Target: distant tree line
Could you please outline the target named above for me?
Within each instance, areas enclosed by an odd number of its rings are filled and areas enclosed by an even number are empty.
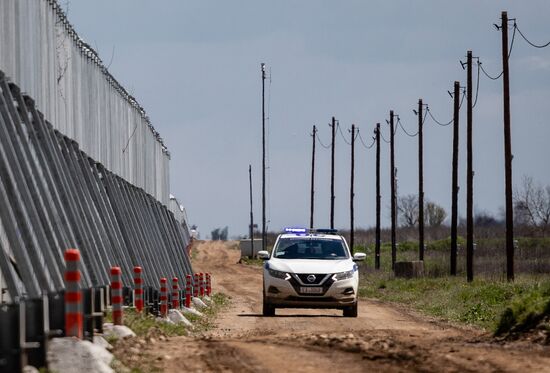
[[[225,228],[217,228],[211,231],[211,239],[214,240],[220,240],[224,241],[228,239],[228,226],[223,227]]]

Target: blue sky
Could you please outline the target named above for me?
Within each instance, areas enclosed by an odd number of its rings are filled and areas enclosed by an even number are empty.
[[[393,108],[409,132],[415,132],[416,118],[412,111],[421,97],[439,119],[447,122],[452,116],[452,100],[447,93],[456,79],[465,84],[466,76],[459,63],[469,49],[479,57],[490,74],[501,72],[501,40],[492,23],[499,23],[500,11],[507,10],[510,18],[517,18],[519,28],[532,40],[540,43],[550,41],[550,2],[546,1],[287,1],[220,1],[70,0],[67,14],[82,38],[96,48],[114,75],[143,105],[171,151],[171,190],[186,207],[190,222],[198,225],[204,238],[213,228],[228,225],[231,235],[248,233],[248,164],[253,164],[255,220],[261,224],[261,97],[260,62],[265,62],[272,75],[267,87],[269,106],[268,218],[271,231],[290,225],[308,225],[311,139],[311,126],[317,124],[322,142],[329,143],[330,129],[327,124],[334,114],[349,142],[348,128],[355,122],[365,141],[369,142],[375,124],[379,121],[387,138],[388,129],[385,120]],[[550,156],[550,49],[532,49],[517,34],[510,63],[514,168],[514,185],[519,185],[524,174],[543,184],[550,184],[550,173],[545,165]],[[478,103],[474,111],[475,210],[497,214],[504,203],[504,170],[501,80],[493,81],[481,76]],[[427,120],[425,127],[425,196],[450,210],[452,129]],[[356,153],[356,226],[373,226],[375,208],[374,149],[366,150],[359,144]],[[400,131],[396,137],[396,162],[400,195],[417,192],[417,141]],[[349,228],[349,148],[339,136],[337,140],[336,227]],[[330,152],[318,146],[316,178],[316,226],[328,226],[330,199]],[[388,145],[382,144],[382,183],[383,225],[389,225],[389,184]],[[465,110],[461,112],[460,157],[460,215],[465,213]]]

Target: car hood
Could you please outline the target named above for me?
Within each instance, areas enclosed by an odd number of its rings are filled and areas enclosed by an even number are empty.
[[[340,260],[327,260],[305,259],[272,259],[268,261],[270,269],[293,273],[322,274],[343,272],[352,270],[354,267],[354,262],[348,259]]]

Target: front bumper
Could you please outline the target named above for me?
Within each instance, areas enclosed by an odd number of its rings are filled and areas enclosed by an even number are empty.
[[[324,282],[321,286],[324,292],[321,294],[304,294],[300,292],[300,288],[305,286],[293,278],[287,280],[275,278],[270,276],[266,279],[267,274],[264,274],[264,291],[265,301],[278,308],[337,308],[342,309],[350,306],[356,303],[357,296],[358,278],[357,273],[353,277],[345,280],[335,281],[330,278]]]

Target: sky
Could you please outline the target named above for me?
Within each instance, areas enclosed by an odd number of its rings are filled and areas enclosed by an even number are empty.
[[[252,164],[254,220],[261,228],[261,62],[266,63],[269,77],[266,82],[267,130],[268,137],[267,200],[268,229],[275,232],[287,226],[308,226],[311,161],[311,129],[317,124],[319,137],[326,146],[330,141],[330,117],[338,118],[343,135],[349,143],[351,123],[358,126],[362,139],[369,146],[377,121],[387,139],[389,111],[394,110],[409,133],[416,133],[417,119],[413,112],[420,97],[439,121],[448,122],[452,117],[452,99],[449,95],[455,80],[466,86],[466,73],[460,65],[470,49],[490,75],[497,75],[502,71],[501,36],[492,23],[500,23],[500,11],[507,10],[525,36],[539,45],[550,41],[550,3],[546,0],[510,1],[484,0],[445,1],[437,0],[410,1],[246,0],[233,1],[139,0],[60,0],[79,35],[95,48],[118,81],[142,104],[171,152],[171,191],[186,208],[189,223],[197,225],[203,239],[208,237],[213,228],[228,226],[230,237],[248,234],[249,214],[248,164]],[[523,177],[529,176],[542,185],[550,185],[550,172],[546,163],[550,157],[550,48],[532,48],[517,33],[510,60],[511,112],[514,186],[519,188]],[[504,205],[504,171],[502,79],[494,81],[480,75],[478,101],[473,112],[474,211],[499,215]],[[438,203],[450,213],[452,127],[441,127],[428,117],[424,126],[425,198]],[[355,213],[356,228],[369,228],[375,224],[375,148],[366,148],[356,140]],[[350,148],[339,133],[336,142],[335,227],[349,230]],[[399,196],[418,193],[417,138],[410,138],[400,128],[395,141]],[[317,144],[315,188],[315,227],[329,227],[330,205],[330,151]],[[459,168],[459,215],[466,215],[466,104],[461,108]],[[389,145],[381,143],[382,224],[389,227]],[[477,69],[474,65],[474,83],[477,79]]]

